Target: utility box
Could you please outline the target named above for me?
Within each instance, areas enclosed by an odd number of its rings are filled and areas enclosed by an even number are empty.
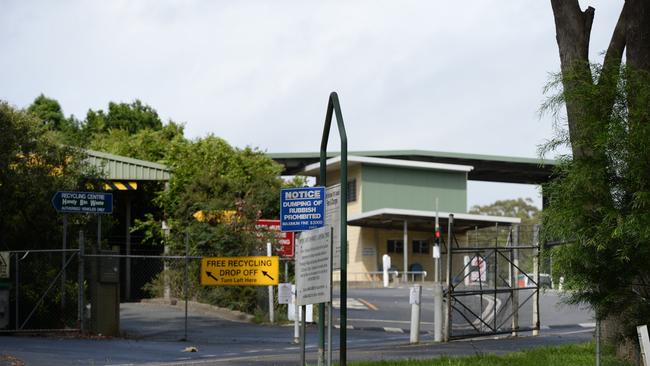
[[[120,336],[119,313],[120,300],[119,277],[119,247],[112,250],[103,250],[98,253],[108,257],[97,257],[93,258],[96,262],[94,266],[93,280],[91,296],[91,325],[93,332],[108,336]]]

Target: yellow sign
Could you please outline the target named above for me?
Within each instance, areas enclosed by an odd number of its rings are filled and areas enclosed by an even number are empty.
[[[279,282],[279,256],[251,256],[249,257],[203,257],[201,263],[201,285],[226,286],[260,286],[277,285]]]

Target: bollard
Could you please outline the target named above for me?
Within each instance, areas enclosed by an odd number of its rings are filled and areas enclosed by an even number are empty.
[[[420,325],[420,317],[421,309],[420,305],[421,299],[421,285],[415,285],[410,288],[410,294],[409,301],[411,305],[411,316],[410,339],[410,343],[419,343]]]
[[[389,275],[388,271],[391,266],[391,257],[386,254],[384,254],[382,258],[383,270],[383,287],[385,288],[389,287]]]
[[[443,288],[441,283],[435,282],[433,289],[433,296],[434,318],[434,342],[443,342]]]

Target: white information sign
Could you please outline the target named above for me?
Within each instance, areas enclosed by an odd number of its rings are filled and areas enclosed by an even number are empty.
[[[0,252],[0,278],[10,278],[10,253],[8,252]]]
[[[409,304],[414,305],[418,305],[420,304],[421,292],[421,286],[417,285],[416,286],[410,287],[409,298]]]
[[[290,283],[279,283],[278,286],[278,303],[281,304],[290,304],[292,301],[292,284]]]
[[[296,240],[296,261],[297,305],[303,305],[329,302],[331,299],[331,263],[330,259],[331,253],[331,235],[329,226],[309,231],[301,232]]]
[[[340,183],[326,188],[326,217],[325,221],[326,225],[333,228],[333,247],[332,270],[340,270],[341,266],[340,262],[341,254],[340,231],[340,226],[341,188]]]

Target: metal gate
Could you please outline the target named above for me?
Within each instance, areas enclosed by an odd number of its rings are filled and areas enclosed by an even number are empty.
[[[84,283],[83,276],[83,262],[79,260],[79,249],[41,249],[39,250],[21,250],[8,252],[8,261],[10,278],[4,282],[6,298],[0,300],[0,308],[4,309],[5,323],[0,328],[0,332],[23,332],[78,331],[82,328],[83,312],[83,287],[80,292],[79,283]]]
[[[494,227],[472,230],[462,233],[455,233],[451,219],[446,256],[446,273],[447,339],[454,339],[503,334],[516,334],[523,331],[533,331],[535,335],[540,328],[539,317],[539,226],[525,228],[518,226],[500,226],[496,223]]]

